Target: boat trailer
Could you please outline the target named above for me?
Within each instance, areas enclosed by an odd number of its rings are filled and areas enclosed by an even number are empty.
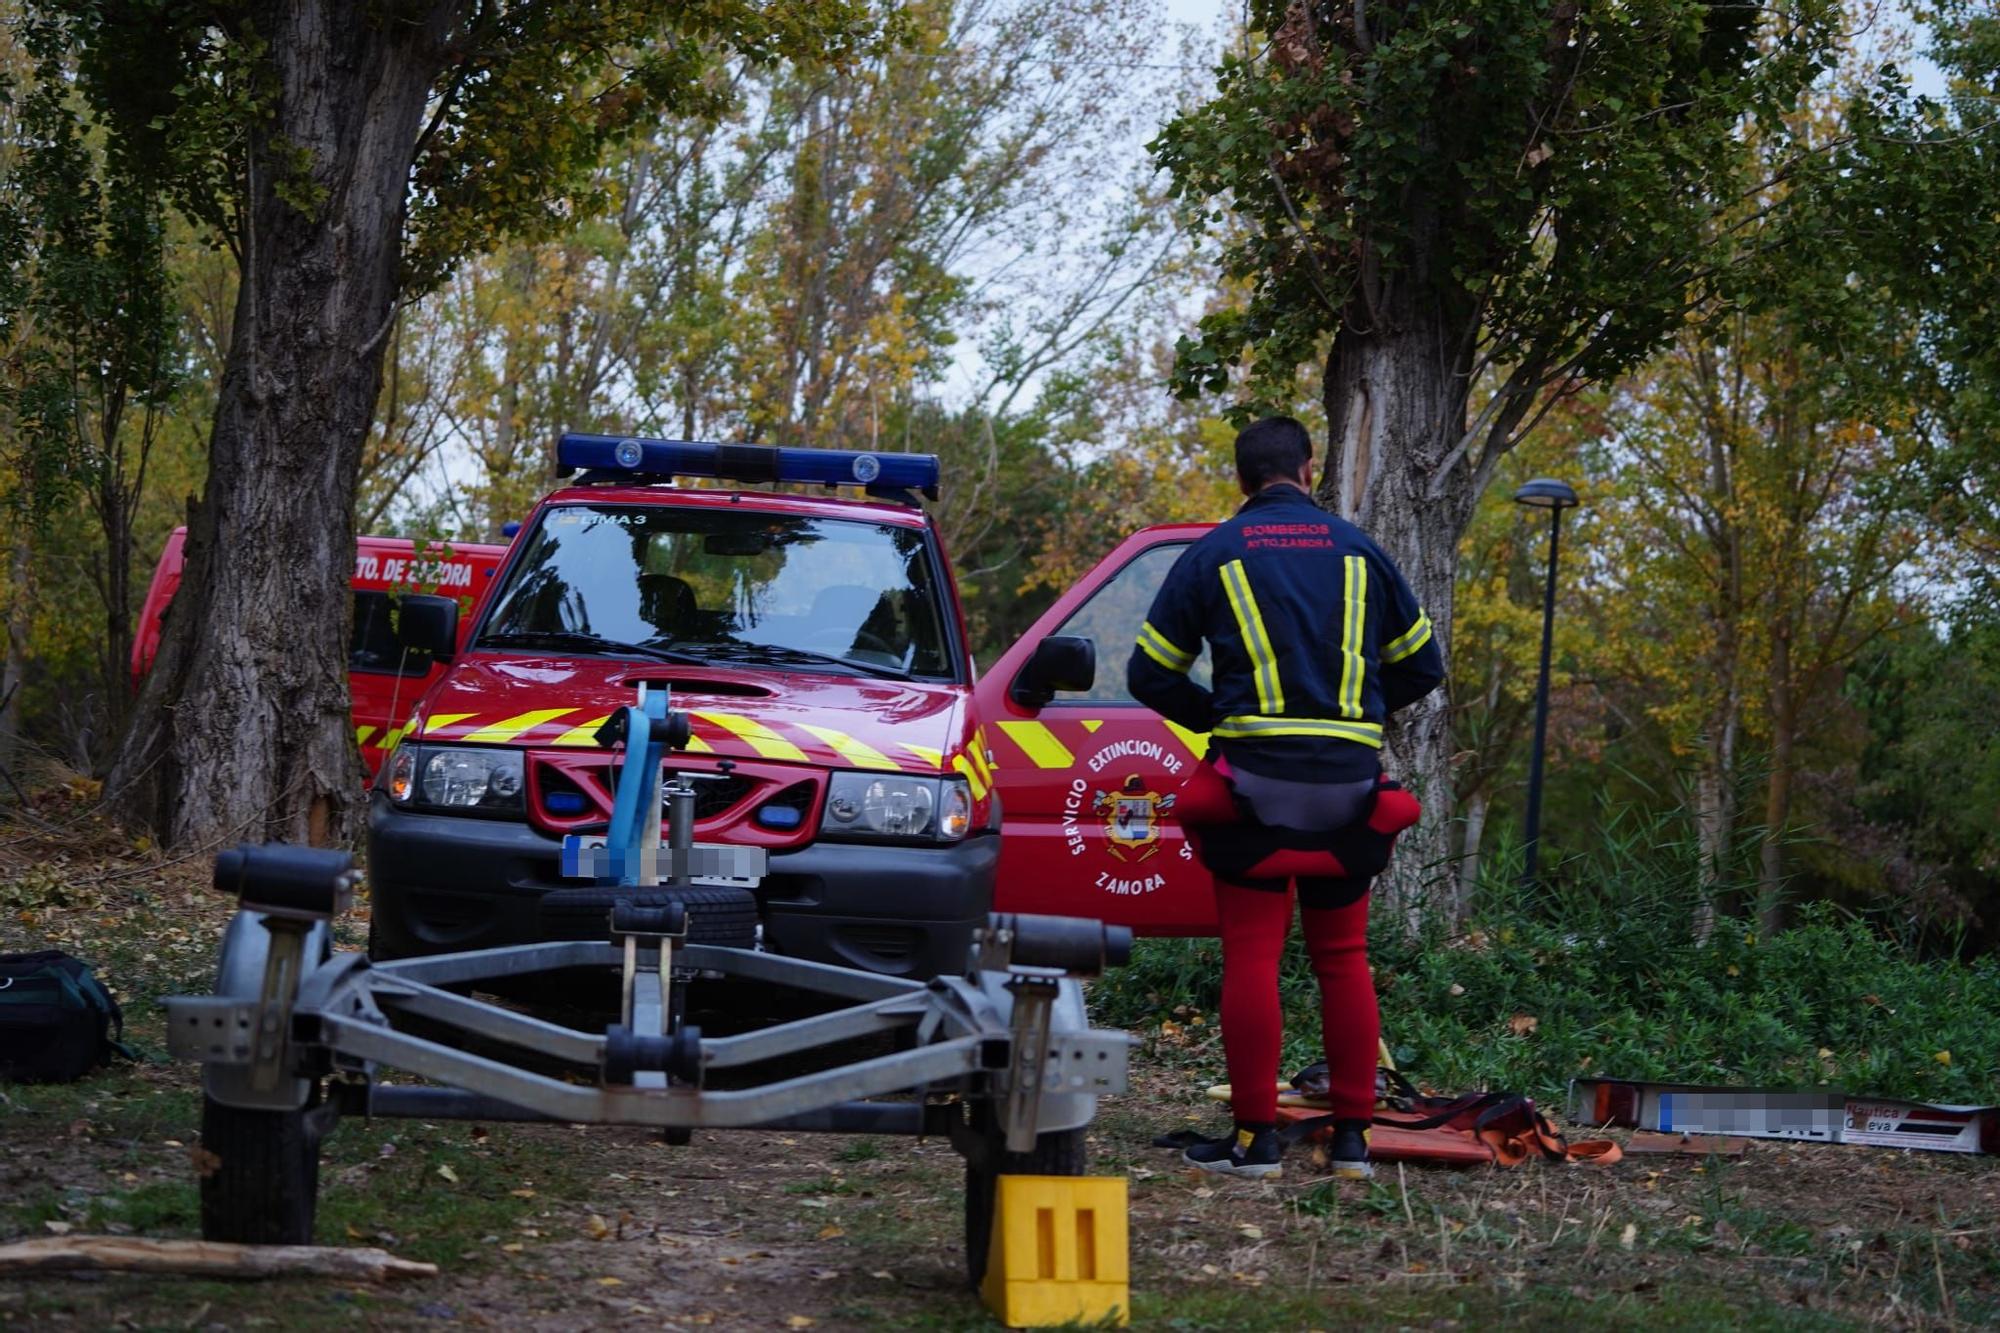
[[[565,872],[612,889],[604,939],[556,941],[382,962],[331,948],[330,922],[349,908],[360,877],[347,853],[277,844],[239,847],[216,857],[215,884],[240,900],[221,946],[215,994],[166,1000],[170,1052],[202,1063],[204,1083],[202,1229],[207,1240],[296,1244],[312,1240],[320,1141],[343,1115],[646,1126],[684,1144],[695,1129],[932,1135],[947,1139],[966,1158],[967,1271],[976,1284],[984,1268],[999,1174],[1077,1175],[1084,1171],[1083,1135],[1100,1095],[1126,1090],[1128,1035],[1089,1027],[1079,983],[1130,956],[1131,931],[1082,918],[995,914],[976,935],[964,975],[915,980],[687,939],[698,907],[673,900],[676,885],[753,887],[764,871],[762,849],[693,843],[694,787],[664,768],[667,752],[687,744],[687,722],[662,691],[641,687],[639,703],[612,715],[596,739],[625,750],[610,829],[601,846],[572,835],[564,847]],[[599,1032],[572,1027],[471,992],[579,968],[619,977],[619,1020]],[[811,998],[807,1016],[709,1037],[685,1018],[704,1012],[705,993],[734,981]]]

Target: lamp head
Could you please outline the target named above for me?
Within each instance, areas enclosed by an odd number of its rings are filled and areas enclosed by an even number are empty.
[[[1548,478],[1536,478],[1526,482],[1516,491],[1513,498],[1516,502],[1525,506],[1558,510],[1578,506],[1580,502],[1574,489],[1564,482]]]

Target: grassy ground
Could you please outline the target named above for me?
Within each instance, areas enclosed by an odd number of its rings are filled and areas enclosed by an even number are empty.
[[[1093,1170],[1131,1181],[1135,1326],[1179,1330],[1542,1325],[1588,1328],[1936,1328],[2000,1323],[2000,1171],[1991,1159],[1759,1144],[1742,1160],[1637,1157],[1613,1168],[1389,1169],[1374,1184],[1331,1181],[1301,1156],[1277,1184],[1232,1183],[1189,1172],[1147,1142],[1160,1130],[1213,1122],[1197,1091],[1220,1065],[1211,1030],[1185,1022],[1147,1037],[1133,1093],[1107,1103],[1092,1135]],[[344,1122],[325,1146],[319,1228],[322,1243],[370,1243],[441,1266],[439,1278],[378,1289],[318,1279],[233,1284],[150,1278],[0,1280],[0,1321],[21,1327],[288,1328],[404,1326],[985,1329],[995,1325],[961,1284],[959,1164],[946,1144],[778,1134],[699,1135],[691,1148],[671,1148],[640,1132],[538,1126]],[[0,1241],[59,1230],[188,1237],[198,1230],[192,1162],[199,1105],[192,1071],[163,1062],[157,995],[203,988],[226,906],[204,889],[195,862],[167,865],[86,825],[67,834],[91,849],[64,863],[48,844],[0,834],[0,950],[59,945],[92,960],[123,998],[143,1061],[64,1088],[0,1087]]]

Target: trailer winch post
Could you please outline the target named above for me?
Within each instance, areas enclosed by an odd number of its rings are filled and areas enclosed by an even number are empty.
[[[212,881],[218,890],[237,899],[243,910],[257,914],[269,937],[252,1034],[251,1087],[260,1093],[272,1093],[289,1074],[288,1046],[293,1006],[306,968],[307,941],[316,926],[331,921],[350,906],[359,876],[348,853],[328,849],[246,844],[217,854]]]
[[[1025,1153],[1034,1149],[1038,1131],[1037,1114],[1048,1070],[1053,1005],[1065,977],[1092,977],[1129,960],[1132,942],[1131,929],[1083,919],[1023,914],[997,914],[976,934],[971,969],[1008,974],[1005,988],[1012,998],[1010,1021],[1012,1036],[1007,1072],[1005,1139],[1008,1152]]]

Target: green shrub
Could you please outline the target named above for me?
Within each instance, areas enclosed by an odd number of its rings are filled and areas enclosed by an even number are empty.
[[[1852,1093],[1966,1103],[2000,1102],[2000,964],[1921,959],[1884,929],[1823,903],[1806,907],[1797,925],[1765,939],[1741,919],[1722,917],[1705,945],[1694,940],[1698,864],[1679,825],[1665,818],[1611,828],[1597,854],[1567,862],[1551,886],[1524,890],[1502,867],[1481,884],[1468,925],[1452,933],[1433,923],[1407,939],[1378,919],[1371,947],[1386,1039],[1398,1061],[1423,1083],[1447,1091],[1502,1087],[1558,1102],[1570,1077],[1588,1075],[1742,1085],[1836,1086]],[[1142,940],[1131,964],[1096,983],[1091,1000],[1099,1020],[1137,1029],[1198,1011],[1213,1024],[1222,966],[1216,940]],[[1318,1059],[1318,991],[1297,938],[1286,952],[1281,981],[1287,1012],[1287,1067]],[[1204,1045],[1195,1053],[1220,1068],[1220,1048]]]

